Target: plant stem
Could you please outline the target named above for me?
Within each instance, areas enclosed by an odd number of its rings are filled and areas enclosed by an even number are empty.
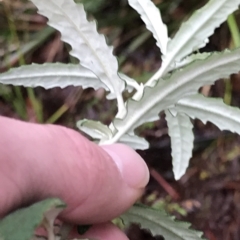
[[[47,123],[51,123],[51,124],[56,122],[69,108],[70,107],[66,104],[63,104],[46,122]]]
[[[231,105],[232,97],[232,87],[231,80],[229,79],[225,79],[225,85],[224,100],[225,104],[230,105]]]
[[[228,25],[231,35],[233,42],[235,48],[240,46],[240,39],[239,30],[234,14],[232,14],[228,17],[227,21]]]
[[[10,7],[7,3],[3,3],[6,14],[8,17],[8,23],[11,35],[11,39],[15,41],[17,45],[18,49],[17,53],[19,57],[19,64],[21,65],[25,65],[25,60],[23,55],[21,52],[20,47],[20,41],[18,36],[17,31],[11,11]],[[24,98],[20,87],[16,86],[13,88],[17,98],[18,99],[14,100],[14,105],[15,109],[20,116],[22,118],[26,120],[27,118],[26,106]],[[38,123],[39,122],[43,122],[42,105],[38,99],[36,97],[33,89],[27,88],[27,94],[36,115]],[[18,105],[17,101],[21,102]]]
[[[16,98],[13,102],[13,106],[18,114],[19,114],[19,116],[25,120],[26,120],[27,114],[26,115],[25,101],[20,88],[21,87],[15,86],[14,85],[13,90],[18,100],[18,104],[16,100]],[[6,13],[8,24],[10,31],[11,37],[10,35],[10,40],[12,41],[17,39],[16,33],[16,29],[14,23],[14,21],[12,17],[11,10],[9,4],[5,2],[3,5],[5,13]],[[9,67],[11,67],[10,65]]]

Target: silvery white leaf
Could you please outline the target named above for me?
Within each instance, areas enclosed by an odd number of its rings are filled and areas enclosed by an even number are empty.
[[[149,143],[143,138],[133,134],[126,134],[122,136],[119,140],[120,143],[123,143],[133,148],[134,149],[139,149],[143,150],[148,148],[149,147]]]
[[[177,102],[175,109],[177,112],[184,113],[194,119],[196,118],[201,120],[204,124],[208,121],[214,124],[221,130],[228,130],[240,134],[240,108],[230,106],[225,104],[222,99],[210,98],[205,97],[199,93],[195,95],[189,96],[182,99]]]
[[[199,53],[193,54],[187,57],[180,61],[173,62],[171,66],[169,67],[168,71],[173,71],[173,70],[181,68],[197,60],[203,60],[210,56],[213,53],[207,52],[203,52],[205,53]]]
[[[192,63],[179,71],[176,71],[166,79],[163,81],[159,81],[156,86],[145,88],[144,94],[140,101],[129,100],[128,105],[128,113],[123,120],[117,119],[114,121],[114,125],[118,132],[114,136],[109,142],[109,143],[118,141],[123,134],[133,131],[138,126],[146,122],[154,121],[158,119],[158,113],[177,103],[181,99],[189,95],[195,94],[201,86],[210,85],[216,80],[222,77],[226,77],[233,73],[237,73],[240,69],[240,49],[236,49],[231,52],[227,51],[213,54],[205,60],[199,60]]]
[[[240,3],[240,0],[210,0],[207,4],[200,9],[195,12],[187,21],[183,23],[173,39],[169,41],[166,55],[163,58],[162,66],[149,80],[144,86],[154,86],[158,80],[165,74],[173,62],[177,62],[191,53],[202,47],[207,43],[206,39],[213,34],[215,28],[219,27],[227,18],[234,10],[237,10]]]
[[[132,78],[131,78],[128,76],[122,73],[119,73],[119,76],[126,82],[127,86],[127,90],[133,91],[132,90],[134,89],[142,93],[143,92],[143,88],[144,88],[142,83],[138,84],[138,82]]]
[[[64,88],[71,85],[74,86],[82,86],[83,88],[87,88],[91,87],[95,89],[102,88],[108,89],[106,85],[102,82],[88,69],[80,65],[71,64],[55,63],[47,63],[42,65],[38,64],[25,65],[20,67],[14,68],[6,72],[0,74],[0,83],[5,84],[11,84],[16,86],[33,87],[43,87],[47,89],[55,87],[59,87]]]
[[[168,126],[168,132],[171,140],[172,158],[173,169],[174,175],[176,180],[179,180],[185,172],[189,164],[189,161],[192,156],[193,144],[194,137],[192,129],[193,128],[193,124],[191,122],[189,117],[183,113],[180,113],[175,116],[173,116],[167,109],[165,112]]]
[[[98,140],[105,139],[110,139],[112,136],[112,131],[105,125],[98,121],[88,120],[89,119],[85,119],[77,122],[77,125],[78,129],[84,132],[90,136],[94,139]]]
[[[99,34],[97,31],[95,22],[88,22],[87,17],[82,4],[77,4],[72,0],[31,0],[37,7],[40,13],[48,18],[48,24],[61,32],[63,41],[67,42],[72,48],[71,55],[79,59],[82,66],[83,66],[89,69],[107,86],[110,91],[111,95],[117,97],[119,111],[118,116],[120,117],[124,116],[126,111],[122,96],[122,92],[124,89],[125,82],[118,76],[118,63],[116,58],[112,52],[112,47],[107,46],[104,36]]]
[[[167,51],[168,36],[167,29],[166,25],[163,23],[159,9],[157,8],[151,0],[128,0],[130,6],[136,10],[140,15],[143,21],[146,25],[147,29],[151,31],[153,35],[157,42],[157,46],[160,48],[161,52],[165,55]]]

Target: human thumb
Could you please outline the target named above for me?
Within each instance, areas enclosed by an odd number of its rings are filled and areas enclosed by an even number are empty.
[[[32,124],[0,117],[1,136],[0,143],[1,156],[0,161],[1,165],[0,174],[0,205],[5,206],[4,211],[0,212],[0,216],[10,210],[34,202],[51,197],[57,197],[66,202],[67,207],[60,216],[63,220],[77,224],[96,223],[104,222],[110,220],[123,212],[133,204],[139,197],[148,181],[149,175],[146,164],[136,152],[127,146],[120,144],[115,144],[101,147],[94,143],[88,140],[76,131],[63,127],[52,125],[48,125]]]

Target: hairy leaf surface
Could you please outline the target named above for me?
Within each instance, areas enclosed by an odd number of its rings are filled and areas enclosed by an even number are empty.
[[[163,211],[150,208],[139,204],[135,204],[129,211],[120,216],[123,221],[125,225],[129,226],[131,223],[135,223],[140,224],[141,228],[147,229],[151,230],[152,236],[160,235],[164,237],[164,239],[185,240],[202,240],[202,233],[200,232],[189,229],[190,224],[185,222],[176,222],[174,217],[168,215]]]
[[[94,139],[98,140],[103,139],[108,139],[112,137],[112,131],[105,125],[98,121],[88,120],[89,119],[85,119],[77,122],[77,125],[78,129],[84,132],[90,136]]]
[[[171,141],[171,143],[172,153],[171,151],[173,162],[172,160],[174,176],[176,180],[179,180],[185,172],[189,164],[189,161],[192,156],[193,144],[194,137],[192,129],[193,127],[189,117],[183,113],[178,114],[174,116],[167,110],[165,111],[166,117],[166,119],[168,127],[168,133],[170,137]]]
[[[137,90],[140,94],[138,94],[142,96],[141,94],[143,93],[143,89],[144,87],[142,83],[138,84],[138,82],[134,79],[133,79],[126,75],[122,73],[119,73],[120,77],[126,82],[127,86],[128,87],[126,87],[128,91],[132,91],[133,89]]]
[[[53,221],[58,213],[64,209],[66,205],[62,201],[58,199],[48,199],[34,204],[29,207],[23,208],[11,213],[1,220],[0,221],[0,240],[26,240],[32,238],[35,230],[40,225],[44,224],[44,220],[48,219],[48,221]]]
[[[179,61],[186,56],[199,48],[204,46],[207,42],[208,37],[212,35],[215,28],[216,28],[227,19],[228,15],[238,8],[240,0],[210,0],[205,6],[195,12],[187,21],[183,23],[173,39],[169,41],[166,56],[163,60],[162,66],[157,72],[146,84],[146,86],[153,86],[154,82],[160,78],[174,61]]]
[[[21,85],[25,87],[43,87],[47,89],[55,87],[59,87],[63,88],[71,85],[74,86],[81,86],[85,88],[91,87],[95,89],[102,88],[108,89],[106,85],[102,82],[88,69],[80,65],[71,64],[55,63],[47,63],[42,65],[36,64],[22,66],[17,68],[13,68],[7,72],[0,74],[0,83],[4,84]]]
[[[226,77],[233,73],[237,73],[240,69],[240,49],[237,49],[231,52],[227,51],[220,53],[216,53],[204,60],[199,60],[194,62],[183,69],[175,72],[168,78],[163,81],[159,81],[157,86],[145,88],[144,95],[140,101],[136,101],[130,100],[128,104],[128,114],[123,120],[117,119],[113,122],[118,131],[111,141],[112,142],[117,141],[123,134],[134,131],[133,129],[145,122],[153,121],[158,119],[158,113],[163,110],[167,109],[178,101],[186,96],[195,94],[201,86],[213,84],[215,80],[219,79],[221,77]]]
[[[101,142],[103,142],[106,140],[111,139],[113,134],[111,129],[107,126],[98,121],[88,120],[89,119],[85,119],[77,122],[77,127],[95,140],[101,145]],[[148,143],[145,139],[133,134],[124,134],[119,140],[118,142],[123,143],[133,148],[134,149],[145,149],[149,147]]]
[[[200,94],[196,94],[198,95],[189,96],[182,99],[177,103],[174,109],[181,113],[183,112],[189,116],[194,119],[196,118],[200,119],[204,123],[208,122],[207,121],[211,122],[217,126],[221,130],[228,130],[240,134],[240,109],[235,107],[229,106],[224,103],[222,99],[208,98]]]
[[[143,150],[149,148],[149,144],[144,138],[136,136],[138,135],[130,134],[124,134],[119,140],[119,142],[127,145],[134,149],[138,149]]]
[[[39,13],[47,17],[49,21],[48,24],[61,32],[63,41],[71,45],[72,49],[71,54],[72,55],[80,60],[81,65],[91,70],[109,89],[112,97],[117,98],[120,115],[125,115],[125,107],[121,94],[124,89],[125,82],[118,76],[118,63],[116,57],[112,53],[112,47],[107,46],[104,35],[98,34],[95,21],[88,22],[87,17],[82,4],[77,4],[72,0],[32,0],[39,10]]]
[[[182,68],[191,63],[197,60],[203,60],[210,56],[213,53],[209,52],[202,52],[204,53],[200,53],[192,54],[189,56],[180,61],[177,61],[172,64],[168,70],[169,71],[173,71],[173,70]]]
[[[143,21],[146,25],[147,29],[151,31],[153,35],[157,42],[157,46],[160,48],[161,52],[165,55],[167,51],[168,36],[167,29],[166,25],[163,23],[159,9],[157,8],[151,0],[128,0],[130,6],[136,10],[140,15]]]

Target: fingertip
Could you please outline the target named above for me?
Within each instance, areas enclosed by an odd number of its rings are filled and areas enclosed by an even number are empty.
[[[111,157],[117,166],[119,170],[122,175],[123,180],[127,183],[129,187],[134,188],[144,188],[147,184],[149,180],[149,171],[147,166],[145,162],[133,149],[126,145],[122,144],[114,144],[110,145],[105,145],[101,146]]]

